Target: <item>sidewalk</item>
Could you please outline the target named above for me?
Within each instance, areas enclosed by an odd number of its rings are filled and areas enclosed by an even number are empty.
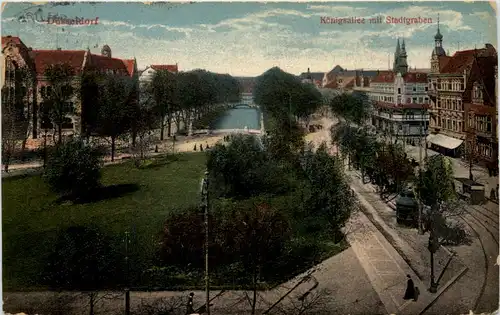
[[[207,143],[211,148],[224,137],[221,135],[216,136],[196,137],[175,143],[175,148],[172,147],[172,140],[165,140],[158,145],[159,153],[149,152],[149,156],[157,156],[173,150],[174,148],[176,152],[194,152],[194,145],[196,145],[198,150],[201,143],[206,148]],[[9,165],[9,172],[5,173],[2,166],[2,178],[10,177],[39,171],[43,165],[43,161],[32,161],[28,163],[13,164]],[[133,156],[129,153],[123,153],[118,151],[115,155],[115,161],[111,163],[111,158],[109,155],[104,157],[104,165],[111,165],[123,162],[131,158]],[[151,150],[154,151],[154,146]]]
[[[383,202],[370,184],[362,184],[361,180],[354,171],[346,171],[351,178],[351,186],[358,197],[365,213],[410,267],[425,285],[425,291],[430,285],[430,266],[429,253],[427,247],[428,235],[419,235],[416,229],[399,226],[395,219],[395,211]],[[470,246],[464,245],[453,248],[460,254],[454,256],[438,284],[438,293],[431,294],[436,299],[453,284],[457,283],[460,287],[452,290],[445,300],[439,300],[440,309],[445,310],[456,309],[458,304],[461,309],[471,309],[480,293],[485,271],[481,268],[483,264],[480,258],[483,254],[476,238]],[[451,255],[450,251],[442,245],[434,257],[435,279],[437,280]],[[471,257],[470,263],[465,263],[461,259]],[[464,251],[469,256],[465,258]],[[453,299],[449,299],[450,293]]]

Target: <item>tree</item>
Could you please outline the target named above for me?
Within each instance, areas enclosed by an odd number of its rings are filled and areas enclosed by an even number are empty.
[[[15,68],[8,71],[7,74],[10,78],[2,88],[2,162],[4,165],[4,169],[7,173],[12,158],[20,144],[24,144],[28,136],[29,122],[31,116],[29,106],[25,98],[30,81],[27,68]]]
[[[344,93],[335,97],[331,100],[330,107],[333,114],[337,115],[337,117],[342,117],[349,124],[353,123],[359,126],[364,125],[365,121],[370,115],[371,110],[371,106],[366,94],[362,93],[356,93],[350,94]]]
[[[242,135],[240,136],[235,136],[231,142],[227,145],[218,144],[210,150],[208,158],[207,165],[213,185],[210,185],[218,190],[213,193],[218,196],[241,198],[249,198],[264,193],[275,194],[283,190],[282,174],[276,165],[269,158],[267,153],[261,146],[258,140],[255,136]]]
[[[52,190],[60,194],[73,200],[84,200],[92,196],[96,189],[100,187],[100,181],[101,153],[92,147],[86,145],[81,139],[76,138],[55,148],[50,157],[45,168],[43,177]]]
[[[126,77],[119,77],[112,75],[104,75],[99,82],[99,102],[97,112],[97,118],[92,130],[102,137],[111,137],[111,161],[114,161],[116,145],[116,141],[118,137],[125,134],[131,130],[133,125],[138,108],[136,93],[136,85],[133,79]]]
[[[420,172],[415,184],[415,190],[416,194],[424,204],[430,208],[429,212],[426,216],[426,231],[429,231],[429,250],[431,254],[431,292],[435,292],[438,284],[434,280],[434,269],[433,256],[441,244],[444,244],[449,241],[456,243],[467,242],[468,236],[460,225],[451,223],[445,219],[453,215],[459,216],[463,213],[464,207],[462,203],[458,202],[457,194],[455,188],[452,164],[449,159],[441,155],[435,155],[427,158],[425,162],[425,169]]]
[[[149,84],[149,89],[155,104],[155,109],[160,121],[160,140],[164,140],[165,119],[167,119],[168,125],[168,136],[171,136],[171,121],[177,99],[177,75],[167,70],[157,70],[153,75],[151,82]]]
[[[44,273],[44,282],[49,285],[52,289],[63,290],[79,290],[87,292],[90,302],[90,314],[94,315],[94,307],[97,300],[97,292],[107,286],[111,285],[116,281],[119,269],[117,269],[117,255],[113,250],[110,239],[97,228],[93,226],[73,226],[59,232],[52,251],[49,255],[46,267]]]
[[[73,113],[73,108],[69,105],[71,100],[74,96],[75,90],[73,86],[74,72],[73,68],[69,64],[63,63],[65,64],[57,64],[49,65],[45,70],[44,75],[49,84],[45,93],[42,93],[43,101],[43,105],[47,107],[45,110],[48,114],[52,123],[57,127],[58,137],[58,144],[62,144],[62,134],[63,124],[66,123],[68,115]]]
[[[345,225],[355,207],[350,188],[348,183],[344,175],[342,163],[339,159],[328,154],[325,142],[324,143],[314,152],[310,149],[304,152],[302,159],[302,167],[310,186],[309,192],[305,202],[307,206],[308,215],[320,218],[329,224],[329,230],[335,241],[340,241],[341,230]]]
[[[245,270],[251,278],[253,294],[251,306],[252,310],[251,314],[255,314],[256,309],[258,282],[261,274],[266,273],[266,266],[271,262],[276,261],[284,250],[286,241],[290,238],[290,227],[285,217],[266,203],[258,199],[251,199],[244,203],[233,203],[228,213],[224,214],[223,221],[217,231],[217,238],[220,248],[230,248],[238,257],[243,264]]]

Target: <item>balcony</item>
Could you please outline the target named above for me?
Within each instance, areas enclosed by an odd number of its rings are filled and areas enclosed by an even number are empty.
[[[406,121],[428,121],[431,115],[427,114],[422,115],[418,114],[410,115],[397,114],[393,114],[391,115],[387,113],[381,112],[382,113],[376,112],[374,112],[373,115],[374,116],[394,121],[399,121],[397,122]]]

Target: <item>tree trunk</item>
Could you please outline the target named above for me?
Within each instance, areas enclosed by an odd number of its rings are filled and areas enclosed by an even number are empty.
[[[255,315],[256,309],[257,288],[257,270],[256,266],[253,266],[253,293],[252,306],[252,310],[251,314],[254,315]]]
[[[62,142],[62,125],[61,123],[58,127],[58,144],[60,145]]]
[[[160,134],[160,140],[162,141],[164,140],[164,136],[165,120],[165,116],[163,116],[162,115],[161,120],[160,129],[161,127]]]
[[[116,142],[115,144],[116,140],[116,139],[113,135],[111,138],[111,159],[112,163],[114,160],[115,148]]]
[[[167,119],[168,119],[167,125],[168,123],[167,136],[170,137],[171,137],[172,120],[172,116],[173,115],[169,114]]]
[[[94,294],[93,292],[91,293],[90,294],[89,311],[89,315],[94,315]]]

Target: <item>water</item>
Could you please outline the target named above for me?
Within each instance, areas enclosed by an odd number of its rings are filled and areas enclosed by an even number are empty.
[[[230,109],[224,113],[224,115],[218,118],[213,124],[211,129],[242,129],[257,130],[261,129],[260,122],[260,117],[261,113],[258,108],[251,108],[245,105],[238,105],[234,108]]]

